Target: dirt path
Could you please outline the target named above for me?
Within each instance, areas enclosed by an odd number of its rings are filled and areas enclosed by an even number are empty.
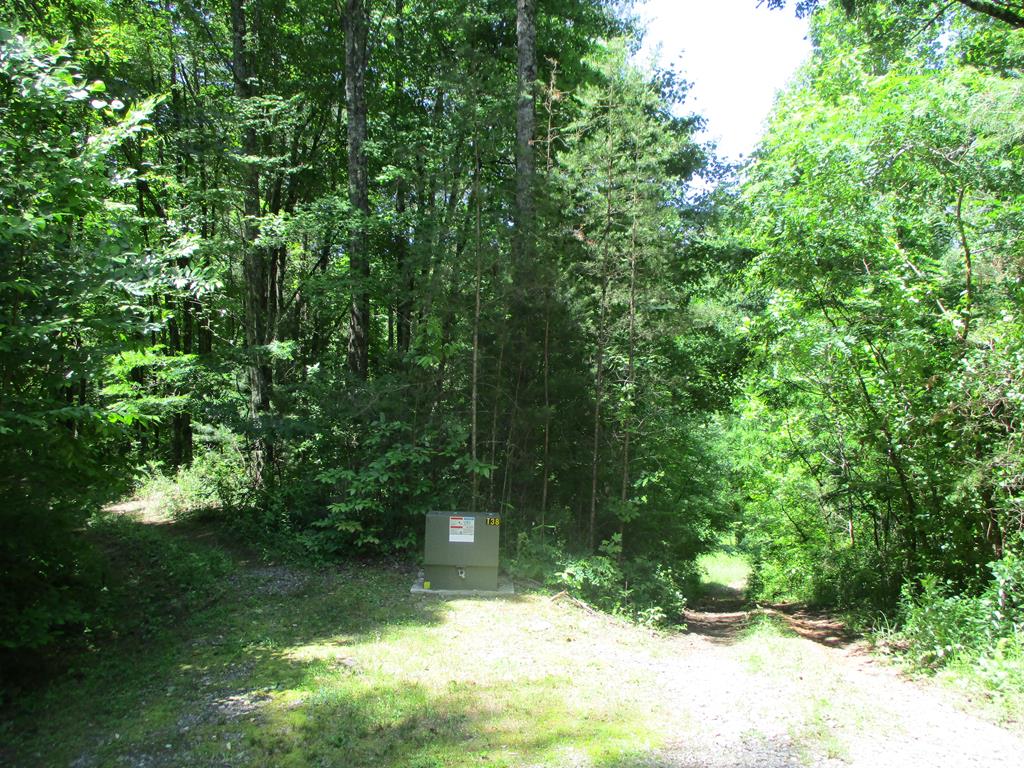
[[[356,563],[317,571],[262,563],[238,541],[224,541],[215,531],[176,523],[136,502],[115,510],[180,544],[228,549],[235,563],[218,601],[163,628],[144,642],[129,641],[78,661],[76,670],[48,686],[5,723],[0,717],[0,766],[261,768],[276,765],[396,768],[792,768],[812,766],[867,768],[1018,768],[1024,764],[1024,744],[1019,735],[982,720],[944,689],[903,679],[828,616],[788,604],[750,610],[738,588],[721,588],[686,614],[688,633],[655,633],[587,608],[567,597],[536,592],[501,601],[410,596],[410,568]]]
[[[656,672],[681,719],[698,727],[684,729],[667,749],[652,757],[648,765],[684,768],[788,768],[792,766],[854,766],[866,768],[955,768],[973,766],[1019,768],[1024,762],[1024,742],[1017,735],[955,707],[946,691],[902,678],[896,670],[874,657],[841,624],[826,616],[791,604],[746,611],[740,593],[716,597],[687,615],[690,632],[668,643],[675,649]],[[763,632],[749,629],[757,621],[766,626]],[[771,616],[781,629],[771,629]]]

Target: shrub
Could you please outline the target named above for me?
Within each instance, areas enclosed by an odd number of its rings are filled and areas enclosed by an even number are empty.
[[[65,626],[82,621],[83,559],[87,554],[75,535],[85,519],[119,485],[119,457],[110,450],[110,436],[129,418],[117,408],[122,403],[102,398],[97,387],[105,350],[121,348],[147,328],[153,312],[141,298],[159,294],[166,288],[154,267],[164,254],[139,259],[125,207],[105,204],[116,189],[112,178],[131,176],[126,167],[113,174],[109,156],[120,143],[139,134],[153,102],[117,115],[99,95],[106,86],[87,80],[61,47],[0,27],[0,89],[5,99],[0,114],[0,318],[0,566],[0,650],[39,648],[57,637]]]
[[[536,530],[530,533],[522,531],[517,535],[515,548],[506,562],[506,569],[513,578],[523,578],[542,583],[548,582],[553,574],[560,570],[564,556],[564,544],[559,540],[542,535]]]
[[[935,575],[928,575],[921,580],[919,592],[908,586],[904,588],[901,600],[901,611],[904,622],[902,637],[908,643],[910,652],[916,664],[927,667],[939,666],[961,654],[980,651],[986,646],[988,638],[987,626],[989,615],[987,601],[982,597],[974,597],[954,594],[947,583],[941,582]]]
[[[576,596],[600,608],[649,626],[678,623],[686,603],[685,592],[697,582],[697,569],[692,563],[687,567],[674,567],[641,557],[631,559],[623,557],[620,534],[616,534],[599,546],[598,554],[579,557],[567,557],[563,559],[561,571],[557,572],[551,581]]]
[[[1015,553],[1007,553],[1002,560],[989,564],[994,578],[989,591],[990,595],[992,628],[996,635],[1001,638],[1020,637],[1024,632],[1024,559]]]
[[[1024,691],[1024,638],[1019,636],[1012,638],[1000,638],[992,648],[978,659],[975,667],[979,676],[988,688],[1002,694],[1015,694],[1019,697]]]
[[[234,440],[222,447],[209,449],[197,454],[194,462],[189,466],[179,468],[175,473],[167,474],[161,462],[148,462],[141,470],[136,492],[156,503],[159,509],[170,517],[181,518],[204,513],[225,512],[244,506],[248,485],[243,455]]]
[[[1010,552],[1002,559],[990,564],[992,579],[980,594],[956,594],[950,586],[931,575],[921,580],[919,589],[904,588],[901,606],[903,625],[900,636],[907,643],[909,655],[915,664],[926,669],[933,669],[954,663],[978,677],[992,690],[1024,692],[1024,596],[1020,593],[1024,580],[1024,559]]]

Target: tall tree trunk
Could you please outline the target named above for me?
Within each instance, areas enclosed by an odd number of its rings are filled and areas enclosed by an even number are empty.
[[[591,480],[591,491],[588,532],[588,548],[593,552],[596,544],[596,516],[601,422],[601,408],[603,397],[604,371],[604,360],[608,306],[608,296],[611,278],[609,240],[612,230],[613,216],[612,189],[615,178],[612,165],[613,161],[611,138],[609,134],[606,156],[605,199],[605,210],[600,268],[601,288],[596,335],[594,405]]]
[[[963,218],[963,206],[967,188],[961,188],[958,194],[955,210],[956,223],[964,259],[965,277],[965,286],[963,308],[961,314],[962,328],[958,334],[962,341],[967,342],[973,310],[973,270],[972,253],[968,239],[965,224]]]
[[[533,137],[535,125],[534,86],[536,78],[536,47],[535,0],[517,0],[517,83],[518,93],[516,117],[516,142],[515,147],[516,185],[513,239],[513,266],[514,274],[528,265],[533,251],[534,225],[534,172]]]
[[[350,371],[360,379],[367,379],[370,333],[370,309],[369,286],[370,270],[367,229],[369,213],[367,163],[365,144],[367,136],[367,109],[365,93],[365,80],[367,61],[368,0],[346,0],[345,20],[346,96],[348,119],[348,181],[350,204],[360,217],[349,241],[349,260],[352,287],[349,324],[348,363]]]
[[[555,277],[549,273],[548,278],[545,282],[544,319],[543,365],[544,427],[542,470],[542,484],[540,518],[541,537],[542,543],[546,537],[546,516],[549,490],[550,458],[551,407],[550,396],[550,328],[552,307],[551,284]],[[550,180],[553,167],[552,145],[555,133],[553,124],[554,106],[557,96],[556,86],[558,67],[558,60],[548,59],[552,66],[548,87],[544,102],[547,118],[547,127],[545,139],[545,169],[546,179]]]
[[[176,323],[176,313],[179,309],[175,302],[168,300],[168,306],[174,326],[173,336],[177,336],[170,345],[169,354],[174,355],[182,354],[187,355],[191,354],[193,349],[193,308],[198,306],[198,299],[192,296],[187,296],[180,301],[181,324],[179,329]],[[172,466],[177,467],[191,465],[193,456],[193,439],[191,421],[191,414],[187,411],[179,411],[172,416]],[[177,60],[173,58],[170,70],[169,86],[170,85],[173,128],[175,132],[181,131],[181,116],[186,107],[184,103],[185,83],[179,85]],[[178,182],[184,186],[187,182],[187,161],[185,153],[179,153],[176,158],[175,171]],[[186,270],[190,265],[189,256],[181,256],[177,261],[179,269]],[[155,200],[155,196],[144,181],[140,179],[144,183],[151,197]],[[163,206],[157,203],[158,210],[163,210]],[[141,157],[142,149],[140,144],[139,152]]]
[[[550,398],[550,351],[549,347],[550,333],[550,291],[545,292],[545,321],[543,355],[544,424],[543,458],[542,465],[542,490],[540,516],[541,538],[543,542],[546,536],[545,531],[549,481],[551,409]]]
[[[630,453],[633,422],[633,403],[635,383],[636,312],[636,284],[637,266],[636,239],[637,193],[634,186],[633,207],[634,218],[631,230],[631,241],[629,259],[630,276],[629,283],[628,332],[627,369],[625,387],[626,398],[623,431],[623,451],[621,493],[620,499],[625,512],[625,505],[628,500],[631,479],[630,466],[631,457]],[[625,520],[623,519],[620,526],[620,534],[624,540],[625,534]]]
[[[259,232],[258,218],[261,212],[259,167],[250,161],[244,165],[243,224],[243,264],[246,344],[248,349],[249,415],[254,424],[255,433],[251,446],[251,471],[254,484],[260,486],[264,484],[266,467],[273,461],[273,448],[263,432],[262,418],[269,413],[273,382],[271,365],[266,359],[265,346],[272,341],[273,318],[269,317],[270,299],[275,290],[269,283],[269,261],[266,249],[255,245]],[[231,0],[232,62],[236,96],[246,100],[253,96],[250,68],[244,0]],[[260,155],[259,141],[254,127],[248,123],[243,130],[243,153],[250,158]]]
[[[481,278],[482,274],[481,255],[481,206],[479,180],[480,162],[479,137],[474,141],[475,153],[475,162],[473,182],[473,194],[475,202],[475,283],[474,287],[475,301],[473,327],[471,387],[471,452],[473,464],[472,493],[471,511],[476,512],[479,498],[478,441],[478,382],[479,360],[479,329],[481,309]]]
[[[512,491],[512,482],[513,460],[516,448],[514,439],[519,413],[519,396],[523,375],[523,366],[521,362],[516,377],[513,393],[512,407],[510,412],[508,432],[505,443],[506,455],[502,486],[502,499],[504,508],[508,509]]]
[[[533,365],[532,345],[535,325],[532,315],[532,300],[538,280],[535,255],[535,167],[533,142],[535,127],[536,37],[536,0],[516,0],[517,65],[516,139],[514,149],[516,171],[511,246],[511,290],[508,295],[510,320],[509,336],[510,346],[508,371],[518,377],[526,365]],[[513,435],[520,391],[518,383],[510,381],[510,391],[514,397],[509,409],[509,436]],[[510,462],[506,462],[502,493],[503,499],[509,486]],[[506,444],[506,457],[510,460],[515,447]]]
[[[489,477],[488,500],[488,507],[493,510],[494,504],[494,485],[495,475],[494,471],[496,455],[498,420],[501,407],[503,381],[502,376],[505,348],[508,338],[506,332],[502,332],[499,347],[499,353],[495,378],[495,388],[490,435],[490,444],[489,463],[491,467],[491,473]]]
[[[606,277],[602,287],[600,315],[596,341],[595,362],[592,462],[591,467],[591,492],[588,527],[588,549],[594,551],[596,540],[596,517],[601,424],[601,408],[603,397],[604,371],[605,334],[608,282]]]
[[[197,339],[197,354],[204,355],[212,352],[213,340],[212,314],[209,308],[205,308],[196,298],[193,313],[198,324]],[[204,199],[201,209],[200,237],[205,240],[213,238],[216,233],[216,226],[208,204]],[[205,158],[199,162],[199,171],[200,187],[203,191],[204,197],[209,191],[210,187],[207,179]],[[204,260],[204,266],[209,267],[211,258],[207,255]]]
[[[414,272],[409,261],[407,233],[405,229],[404,214],[406,210],[406,179],[400,174],[396,182],[396,210],[398,222],[398,229],[395,240],[395,253],[397,273],[399,280],[399,292],[396,315],[397,337],[397,350],[400,356],[407,354],[411,346],[414,281]],[[395,14],[396,20],[395,43],[399,64],[395,69],[393,110],[396,119],[400,119],[403,109],[404,69],[402,57],[404,50],[404,0],[395,0]]]
[[[193,437],[191,412],[182,411],[174,414],[173,419],[172,452],[172,462],[175,467],[191,465],[193,458]],[[175,349],[183,355],[192,355],[194,344],[194,323],[193,312],[199,301],[191,297],[186,297],[180,302],[181,312],[181,329],[179,343],[174,345]],[[183,268],[188,266],[189,259],[185,258],[179,261],[179,265]]]

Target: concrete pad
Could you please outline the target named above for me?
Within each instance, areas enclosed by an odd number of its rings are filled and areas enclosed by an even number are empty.
[[[424,579],[421,575],[412,586],[409,592],[414,595],[432,595],[442,597],[506,597],[515,595],[514,584],[510,579],[500,578],[497,591],[485,590],[458,590],[424,589],[423,584]]]

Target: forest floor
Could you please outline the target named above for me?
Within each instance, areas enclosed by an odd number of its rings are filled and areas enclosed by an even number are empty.
[[[687,633],[642,629],[562,597],[536,592],[498,600],[411,597],[413,567],[355,564],[332,570],[306,570],[265,563],[213,531],[164,519],[143,503],[116,508],[126,525],[144,527],[147,541],[174,543],[177,558],[191,553],[199,564],[212,552],[231,554],[218,591],[202,603],[165,602],[167,621],[147,630],[108,640],[64,663],[45,687],[23,692],[0,712],[0,766],[346,766],[438,767],[443,766],[551,766],[607,768],[779,768],[793,766],[1018,767],[1024,750],[1020,724],[1001,727],[985,719],[982,704],[926,682],[910,680],[873,655],[837,621],[793,604],[754,608],[744,602],[740,583],[708,583],[704,599],[686,613]]]

